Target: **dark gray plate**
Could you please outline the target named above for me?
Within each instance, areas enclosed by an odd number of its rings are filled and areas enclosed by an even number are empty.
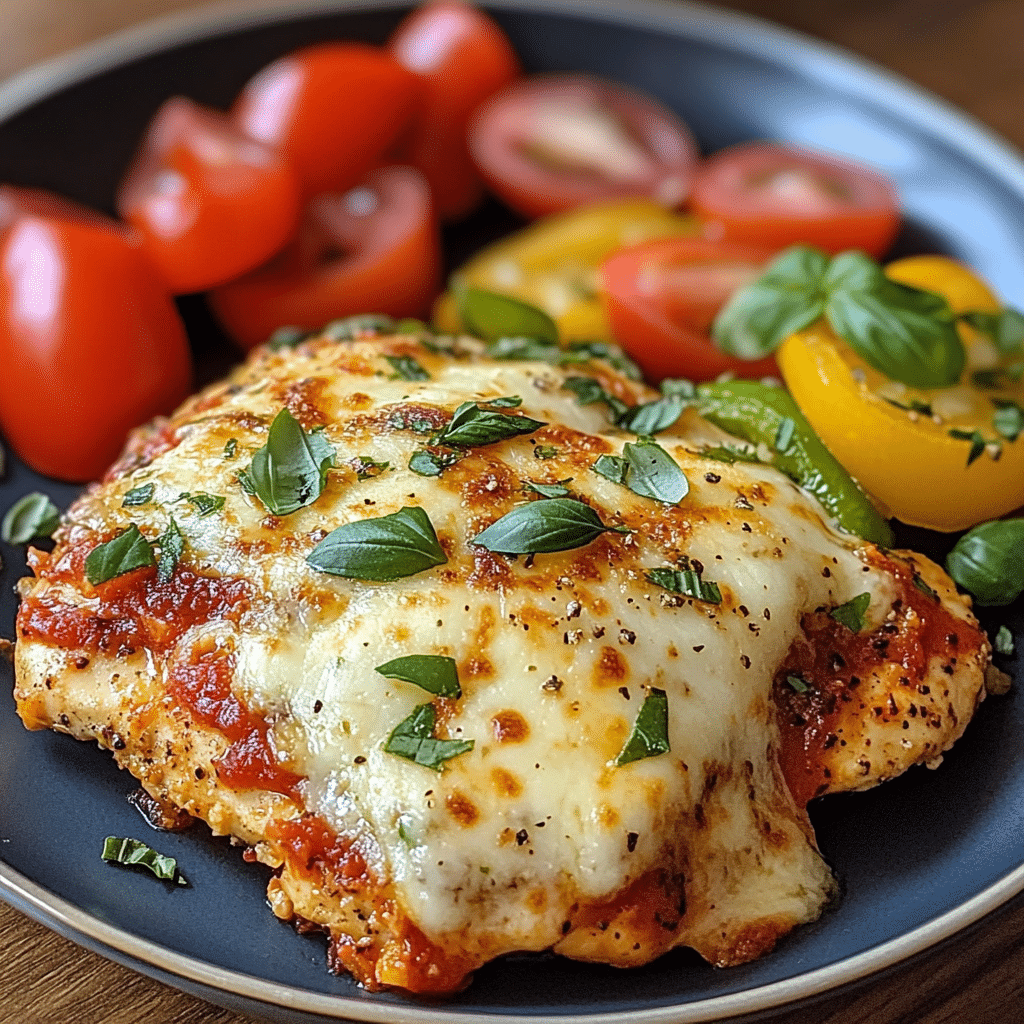
[[[348,1018],[403,1024],[516,1017],[536,1021],[693,1022],[749,1013],[758,1016],[896,964],[968,926],[1024,889],[1024,857],[1018,829],[1024,818],[1024,703],[1018,693],[987,703],[939,772],[916,771],[872,793],[835,798],[812,810],[821,845],[846,891],[838,906],[757,963],[726,971],[713,970],[688,951],[673,953],[646,968],[625,972],[542,956],[511,956],[482,969],[468,991],[441,1005],[367,993],[325,972],[323,940],[299,936],[273,918],[264,903],[265,872],[201,831],[159,837],[160,849],[179,858],[192,885],[182,890],[105,866],[99,859],[102,836],[146,831],[124,797],[134,786],[103,752],[54,734],[27,734],[12,709],[9,668],[0,670],[0,896],[48,925],[118,960],[222,1004],[284,1022]],[[581,69],[631,83],[660,97],[684,115],[707,151],[754,136],[778,138],[848,153],[886,168],[897,180],[908,219],[898,251],[946,251],[975,266],[1011,304],[1024,305],[1024,168],[1015,154],[972,121],[906,84],[849,56],[762,23],[694,6],[625,0],[584,5],[570,0],[503,0],[492,7],[530,69]],[[292,47],[333,36],[383,40],[404,11],[397,3],[306,3],[270,6],[264,14],[227,9],[165,21],[30,72],[0,89],[0,180],[47,187],[109,210],[116,183],[150,114],[167,95],[182,92],[209,104],[226,105],[253,71]],[[448,237],[453,262],[516,221],[494,203]],[[230,357],[198,300],[183,302],[201,367],[211,374]],[[28,490],[44,489],[66,507],[75,489],[47,481],[15,463],[0,485],[0,511]],[[5,545],[0,590],[0,635],[13,636],[13,583],[25,570],[21,551]],[[943,538],[907,530],[901,541],[940,556]],[[1008,623],[1024,638],[1021,603],[989,619]]]

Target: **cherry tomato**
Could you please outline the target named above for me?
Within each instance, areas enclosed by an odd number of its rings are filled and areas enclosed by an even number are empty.
[[[246,276],[211,292],[210,305],[231,336],[246,350],[266,340],[280,325],[315,329],[336,318],[367,312],[383,313],[399,318],[425,315],[438,288],[440,276],[440,241],[426,180],[412,167],[389,167],[373,172],[363,185],[343,195],[322,195],[311,201],[296,240],[269,263]]]
[[[170,412],[190,392],[191,362],[185,330],[172,301],[133,230],[69,202],[46,194],[4,186],[0,190],[0,409],[0,428],[20,457],[40,473],[78,483],[97,478],[116,457],[130,429],[157,414]]]
[[[551,75],[522,79],[485,102],[472,120],[468,138],[470,152],[490,188],[513,209],[532,218],[612,198],[639,196],[651,198],[672,209],[680,205],[688,196],[697,159],[696,148],[688,128],[673,113],[652,98],[623,86],[580,75]]]
[[[502,29],[484,13],[464,3],[447,0],[435,0],[412,13],[399,26],[388,44],[391,52],[402,65],[419,76],[422,84],[421,102],[402,154],[425,175],[431,188],[438,215],[445,220],[458,219],[471,211],[483,197],[483,183],[470,157],[466,139],[468,121],[480,103],[518,77],[520,70],[519,60]]]
[[[616,251],[602,264],[600,274],[602,297],[615,340],[622,345],[652,380],[675,376],[705,381],[729,370],[748,378],[777,373],[773,358],[745,361],[726,354],[713,345],[709,329],[717,313],[734,291],[758,278],[775,251],[769,248],[735,243],[716,243],[696,238],[666,238]]]
[[[291,161],[307,197],[320,192],[343,192],[357,185],[407,130],[418,102],[421,81],[383,49],[359,43],[324,43],[298,50],[270,64],[246,84],[232,111],[239,126],[253,138],[280,148]]]
[[[117,199],[118,212],[141,233],[149,255],[173,293],[180,294],[208,289],[260,265],[284,244],[294,230],[299,216],[298,184],[291,167],[275,149],[249,138],[224,114],[204,108],[183,97],[174,97],[162,105],[150,124],[140,150],[121,185]]]
[[[709,158],[698,172],[690,199],[693,210],[707,221],[706,235],[714,240],[751,241],[780,249],[794,243],[812,244],[832,253],[856,248],[878,257],[890,247],[899,227],[899,210],[894,184],[881,174],[840,158],[777,144],[751,143],[725,149]]]

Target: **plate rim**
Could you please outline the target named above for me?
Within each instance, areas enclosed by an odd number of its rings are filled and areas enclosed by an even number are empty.
[[[902,116],[960,149],[969,148],[974,159],[1024,199],[1024,154],[970,114],[894,72],[841,47],[757,17],[687,0],[589,0],[585,17],[677,34],[681,28],[690,38],[797,68],[807,77],[821,76],[851,95],[890,107],[897,98]],[[320,993],[229,970],[178,952],[106,922],[34,882],[8,864],[0,854],[0,899],[33,919],[111,959],[192,992],[191,986],[253,1001],[256,1011],[284,1008],[328,1020],[356,1020],[372,1024],[448,1024],[453,1016],[445,1006],[427,1007]],[[457,1017],[468,1024],[568,1024],[575,1019],[590,1024],[706,1024],[718,1020],[769,1013],[830,993],[900,964],[956,936],[1024,892],[1024,862],[974,896],[917,927],[862,952],[789,978],[737,992],[646,1009],[525,1015],[502,1012],[459,1011]],[[223,33],[311,16],[415,6],[415,0],[219,0],[200,10],[184,9],[145,22],[34,65],[0,83],[0,123],[11,119],[36,103],[108,71],[175,46],[202,41]],[[482,7],[579,16],[578,0],[482,0]]]

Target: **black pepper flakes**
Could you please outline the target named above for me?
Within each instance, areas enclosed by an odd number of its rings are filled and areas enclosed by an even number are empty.
[[[721,481],[721,476],[717,474],[712,472],[705,473],[705,480],[710,483],[715,484]]]
[[[529,836],[526,829],[522,829],[517,832],[515,837],[518,846],[522,846],[529,841]]]
[[[631,699],[630,698],[630,694],[628,689],[625,685],[618,688],[618,692],[627,700]]]
[[[316,715],[321,711],[323,707],[323,702],[317,698],[313,706],[313,711]]]
[[[627,835],[627,849],[630,853],[634,852],[639,838],[639,834],[635,832],[629,832]]]

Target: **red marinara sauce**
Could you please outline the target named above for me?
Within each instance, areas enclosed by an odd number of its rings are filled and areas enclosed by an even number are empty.
[[[855,633],[831,617],[825,608],[803,615],[801,632],[776,675],[773,688],[781,736],[780,765],[795,801],[801,806],[831,788],[826,752],[837,742],[837,729],[848,714],[860,714],[857,690],[865,676],[884,664],[899,664],[903,670],[901,681],[915,687],[924,680],[930,659],[939,656],[945,665],[954,667],[958,659],[976,653],[986,640],[980,628],[950,613],[924,585],[911,564],[878,552],[869,561],[892,575],[898,590],[891,609],[895,614],[873,631]],[[807,684],[806,691],[796,691],[786,680],[795,675]]]

